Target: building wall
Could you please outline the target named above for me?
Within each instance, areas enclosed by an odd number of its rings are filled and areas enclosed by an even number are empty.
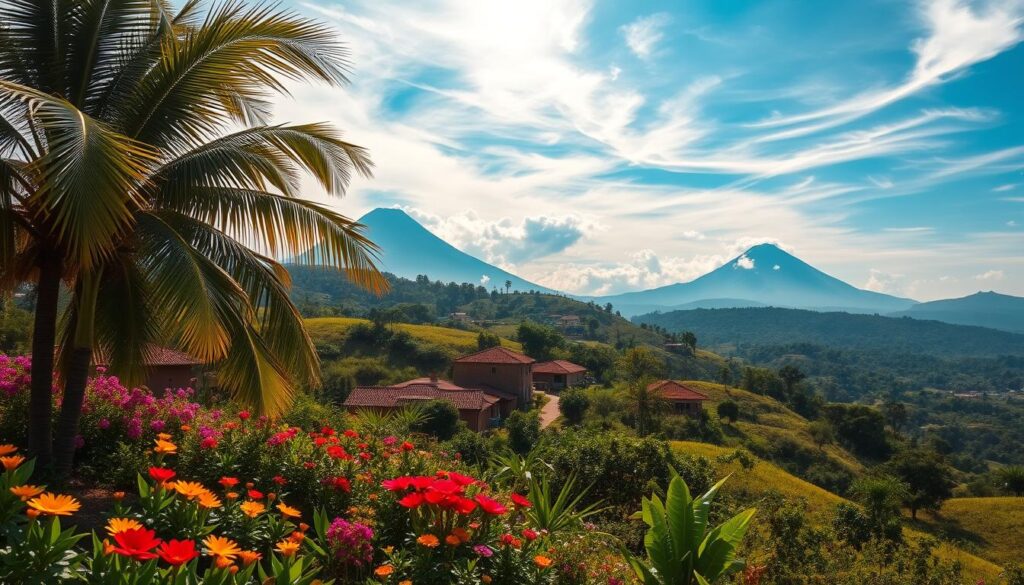
[[[703,402],[699,400],[678,400],[672,401],[674,413],[685,414],[691,416],[699,416],[703,408],[702,406]]]
[[[151,366],[147,372],[146,386],[156,395],[162,395],[167,388],[173,388],[173,389],[190,387],[194,385],[192,381],[196,376],[191,366],[179,365],[173,366]]]
[[[532,366],[528,364],[498,364],[464,363],[456,362],[453,366],[453,383],[462,387],[471,388],[485,385],[514,394],[518,397],[519,408],[528,408],[532,402]]]
[[[544,373],[533,373],[533,382],[538,388],[542,388],[554,390],[561,390],[567,388],[583,385],[585,372],[562,375]]]

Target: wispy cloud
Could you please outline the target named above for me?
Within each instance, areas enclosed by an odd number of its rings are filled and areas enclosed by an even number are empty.
[[[657,13],[639,18],[627,25],[622,26],[621,30],[627,45],[634,55],[642,59],[648,59],[664,36],[663,30],[671,21],[670,15],[663,13]]]

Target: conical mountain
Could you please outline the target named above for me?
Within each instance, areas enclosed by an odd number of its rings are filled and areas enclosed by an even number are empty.
[[[767,305],[781,307],[875,313],[886,313],[910,308],[916,301],[856,288],[815,268],[772,244],[762,244],[753,247],[712,272],[686,283],[680,283],[649,290],[606,297],[600,300],[610,302],[625,314],[632,315],[655,310],[670,310],[680,308],[695,308],[706,305],[710,307],[742,307]]]

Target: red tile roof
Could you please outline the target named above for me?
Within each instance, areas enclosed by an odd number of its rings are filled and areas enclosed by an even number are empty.
[[[587,368],[565,360],[552,360],[554,361],[541,362],[534,365],[531,371],[535,374],[539,373],[560,375],[587,372]]]
[[[159,366],[196,366],[201,365],[200,361],[183,352],[171,348],[155,345],[149,345],[144,352],[145,357],[144,365],[148,367]],[[105,366],[109,365],[109,358],[101,349],[97,348],[94,353],[93,361],[94,365],[101,366]]]
[[[471,354],[455,359],[455,363],[473,363],[496,364],[531,364],[535,362],[534,359],[521,353],[502,347],[494,347]]]
[[[672,380],[662,380],[648,385],[648,390],[660,389],[663,398],[667,400],[694,400],[701,401],[709,399],[702,393],[679,382]]]
[[[432,380],[430,377],[422,377],[394,384],[393,387],[406,387],[414,385],[427,385],[434,386],[442,390],[464,390],[466,389],[447,380],[437,379]]]
[[[414,385],[398,387],[394,386],[358,387],[354,388],[343,404],[347,407],[368,407],[391,408],[414,402],[426,400],[441,399],[450,401],[460,410],[484,410],[499,402],[499,398],[492,396],[481,390],[443,390],[431,385]]]

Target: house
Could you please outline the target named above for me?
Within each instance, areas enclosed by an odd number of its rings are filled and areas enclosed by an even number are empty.
[[[533,385],[539,390],[560,390],[571,387],[583,385],[587,369],[584,367],[565,360],[554,360],[534,364],[532,370]]]
[[[197,378],[196,369],[203,364],[185,353],[171,348],[154,345],[150,345],[144,353],[145,357],[144,363],[147,373],[144,385],[157,395],[162,394],[168,388],[178,388],[195,387]],[[95,367],[109,367],[109,358],[100,350],[95,350],[93,362]]]
[[[452,366],[452,375],[454,384],[464,388],[477,388],[485,390],[495,396],[507,398],[510,403],[514,400],[513,408],[528,409],[532,401],[532,367],[536,360],[521,353],[502,347],[493,347],[455,359]]]
[[[456,406],[461,420],[465,421],[470,429],[479,432],[489,428],[494,421],[500,420],[500,399],[481,390],[460,388],[452,389],[450,383],[440,384],[431,384],[428,378],[428,383],[420,383],[415,380],[392,386],[367,386],[354,388],[343,404],[351,412],[362,410],[370,410],[385,412],[404,408],[409,405],[434,400],[447,400]]]
[[[449,314],[449,319],[455,323],[466,324],[470,324],[471,320],[470,316],[464,312],[454,312]]]
[[[671,404],[674,412],[691,416],[699,416],[702,410],[704,401],[709,400],[706,395],[680,382],[672,380],[662,380],[648,385],[648,391],[658,391],[665,402]]]

